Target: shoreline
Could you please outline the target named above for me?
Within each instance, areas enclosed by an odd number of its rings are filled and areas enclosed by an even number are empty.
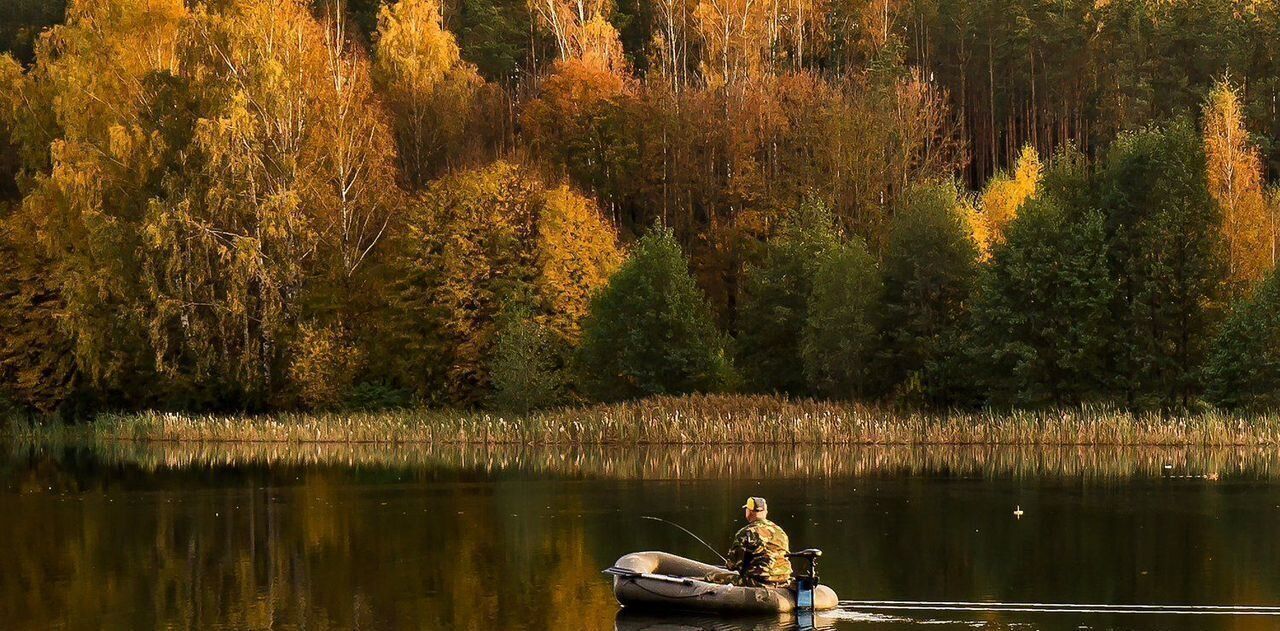
[[[1095,405],[1036,411],[929,412],[852,403],[753,395],[693,395],[679,397],[655,397],[622,403],[560,408],[521,415],[438,409],[405,409],[376,412],[279,413],[256,416],[211,415],[152,412],[102,414],[91,422],[71,426],[54,422],[8,423],[2,435],[23,442],[203,443],[281,445],[310,444],[390,446],[406,445],[650,446],[805,445],[892,446],[1191,447],[1280,447],[1280,414],[1249,415],[1210,411],[1173,416],[1131,412]]]

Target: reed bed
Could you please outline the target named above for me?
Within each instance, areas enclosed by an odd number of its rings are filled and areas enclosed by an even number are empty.
[[[1213,411],[1177,416],[1129,412],[1101,405],[1046,411],[995,411],[942,413],[805,399],[736,395],[695,395],[678,397],[657,397],[622,403],[557,409],[524,415],[506,415],[480,411],[413,409],[366,413],[283,413],[260,416],[225,416],[148,412],[102,415],[93,422],[72,426],[50,423],[10,423],[8,434],[20,440],[44,442],[55,440],[289,443],[526,445],[726,445],[749,444],[806,445],[949,445],[1259,447],[1280,445],[1280,416],[1273,414],[1245,416]]]

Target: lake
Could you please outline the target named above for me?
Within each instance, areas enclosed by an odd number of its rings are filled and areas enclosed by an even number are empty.
[[[93,446],[0,446],[0,629],[441,629],[776,630],[797,628],[791,619],[727,619],[620,612],[603,569],[626,552],[657,548],[709,561],[712,553],[672,526],[638,518],[650,514],[679,523],[724,549],[741,521],[740,505],[749,494],[768,498],[773,519],[789,532],[793,547],[821,547],[821,578],[847,600],[1280,606],[1280,455],[1267,451],[944,448],[711,447],[606,449],[110,444]],[[869,610],[847,605],[814,621],[817,629],[1275,629],[1280,616]]]

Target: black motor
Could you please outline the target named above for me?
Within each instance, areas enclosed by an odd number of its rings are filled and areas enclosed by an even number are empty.
[[[820,583],[817,572],[817,560],[822,554],[821,549],[811,548],[787,554],[787,558],[792,562],[793,568],[792,575],[795,581],[796,595],[796,607],[799,612],[812,612],[814,607],[814,592]]]

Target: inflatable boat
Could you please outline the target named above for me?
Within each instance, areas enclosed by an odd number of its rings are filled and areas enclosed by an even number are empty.
[[[789,613],[797,610],[796,590],[786,587],[748,587],[720,584],[708,581],[709,577],[730,574],[727,569],[663,552],[647,551],[625,555],[604,572],[613,575],[613,591],[619,603],[626,607],[711,612],[723,614],[752,614]],[[834,591],[824,585],[818,585],[813,591],[812,610],[819,611],[834,609],[839,603]]]

